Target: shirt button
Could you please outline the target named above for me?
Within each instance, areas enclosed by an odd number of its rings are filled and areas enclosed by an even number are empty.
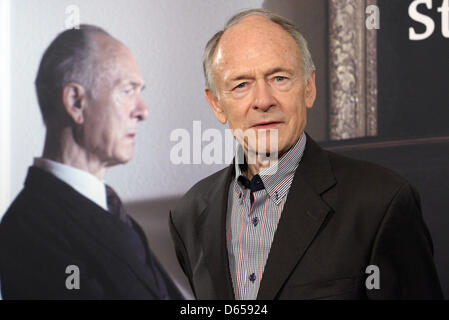
[[[256,217],[255,216],[252,220],[253,225],[256,226],[257,226],[258,222],[258,218]]]
[[[249,279],[253,284],[256,279],[256,277],[255,273],[252,273],[249,277]]]

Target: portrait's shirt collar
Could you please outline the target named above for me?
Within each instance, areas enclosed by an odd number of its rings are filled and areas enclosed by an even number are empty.
[[[269,167],[261,170],[258,174],[262,181],[265,189],[272,200],[278,205],[281,201],[281,200],[288,192],[292,182],[294,174],[299,164],[305,149],[306,141],[306,134],[303,132],[298,140],[293,147],[277,161]],[[243,150],[243,149],[239,143],[235,158],[235,177],[236,183],[241,189],[245,187],[241,180],[244,179],[249,180],[241,173],[247,165]]]
[[[51,160],[43,158],[34,158],[34,166],[38,167],[52,174],[73,188],[81,194],[107,211],[107,202],[105,184],[99,179],[93,175],[85,171]]]

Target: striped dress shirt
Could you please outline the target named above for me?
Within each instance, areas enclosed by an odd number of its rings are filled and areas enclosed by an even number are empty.
[[[306,136],[304,132],[293,147],[274,164],[268,168],[264,169],[256,175],[250,181],[242,175],[242,169],[246,165],[240,165],[245,161],[237,161],[240,153],[236,151],[235,166],[235,177],[230,185],[228,198],[227,227],[226,233],[229,264],[236,300],[249,300],[256,299],[267,259],[275,232],[293,179],[294,174],[303,154],[306,142]]]

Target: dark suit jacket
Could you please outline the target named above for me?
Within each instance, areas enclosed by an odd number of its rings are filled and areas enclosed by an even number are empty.
[[[80,194],[68,185],[45,171],[36,167],[30,167],[25,186],[7,211],[0,225],[0,277],[3,298],[10,299],[155,299],[182,298],[178,291],[148,247],[142,231],[134,221],[134,229]],[[80,273],[80,290],[70,290],[66,289],[66,279],[73,273],[65,274],[68,265],[77,265]]]
[[[433,260],[433,250],[431,238],[422,217],[418,193],[407,181],[390,171],[375,165],[345,157],[323,150],[308,136],[304,155],[296,171],[267,260],[257,299],[439,299],[443,297]],[[199,182],[184,196],[170,216],[170,226],[179,261],[198,299],[233,299],[233,289],[228,260],[225,232],[228,190],[235,171],[232,165]],[[376,265],[379,269],[380,289],[368,290],[365,284],[366,278],[374,273],[365,269],[370,265]]]

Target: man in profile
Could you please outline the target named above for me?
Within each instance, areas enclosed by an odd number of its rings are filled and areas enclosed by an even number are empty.
[[[133,56],[127,47],[100,28],[82,24],[79,29],[67,30],[59,34],[46,50],[42,58],[35,83],[40,107],[47,131],[42,158],[35,158],[34,165],[29,168],[24,187],[7,211],[0,225],[0,275],[3,299],[157,299],[182,298],[148,246],[142,229],[127,213],[119,198],[112,188],[103,182],[106,169],[112,166],[126,163],[132,159],[138,122],[147,119],[148,109],[142,99],[141,94],[144,84]]]
[[[205,48],[203,63],[206,82],[205,95],[217,119],[223,124],[227,123],[241,144],[233,164],[197,183],[180,201],[170,216],[170,225],[179,261],[198,299],[430,299],[443,297],[433,261],[432,241],[421,214],[419,196],[414,188],[400,176],[376,165],[344,157],[321,149],[305,131],[307,109],[312,108],[316,97],[315,68],[306,41],[295,26],[285,18],[265,10],[250,10],[239,13],[229,20],[224,29],[213,36]],[[265,161],[268,152],[277,154],[278,162]],[[270,132],[275,132],[278,138],[274,141]],[[248,161],[256,153],[256,162]],[[373,276],[368,280],[366,270]]]

